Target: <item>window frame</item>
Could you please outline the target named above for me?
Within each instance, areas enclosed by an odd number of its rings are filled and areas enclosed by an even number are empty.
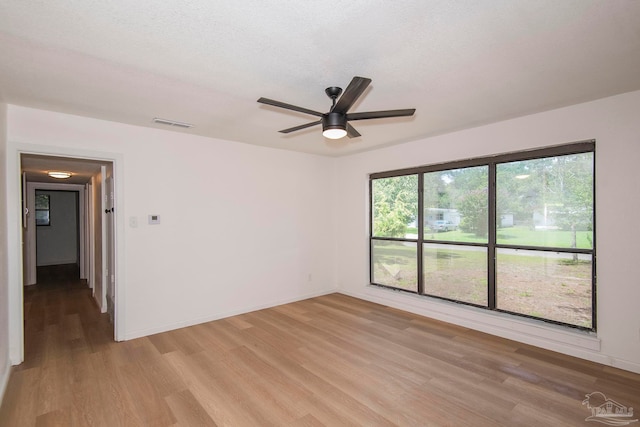
[[[528,150],[410,168],[369,174],[369,281],[371,285],[472,306],[494,311],[593,332],[597,331],[596,240],[596,160],[595,139]],[[497,243],[496,190],[497,168],[499,164],[583,153],[593,153],[593,180],[592,184],[593,206],[592,249],[540,246],[534,246]],[[496,271],[497,259],[496,254],[498,249],[516,249],[591,255],[591,327],[587,327],[510,311],[497,308],[496,302]],[[488,166],[488,234],[486,243],[445,241],[441,240],[425,239],[424,226],[424,174],[477,166]],[[425,243],[487,247],[487,306],[424,293],[423,249]],[[417,217],[418,233],[417,238],[379,237],[373,235],[373,182],[378,179],[392,178],[407,175],[417,175],[418,183],[418,208]],[[417,244],[417,292],[373,282],[374,270],[373,249],[375,241],[411,242]]]
[[[39,227],[44,226],[51,226],[51,199],[49,194],[36,192],[35,217],[35,225]],[[46,203],[47,207],[45,208],[38,208],[38,198],[40,197],[46,199]],[[47,212],[46,219],[40,219],[38,216],[38,212]]]

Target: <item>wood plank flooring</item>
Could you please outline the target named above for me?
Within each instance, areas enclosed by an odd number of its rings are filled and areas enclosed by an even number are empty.
[[[57,280],[25,291],[26,361],[13,369],[0,414],[0,426],[497,426],[566,426],[595,425],[584,420],[592,413],[581,403],[588,393],[598,391],[626,407],[640,408],[640,375],[626,372],[450,325],[339,294],[328,295],[122,343],[112,342],[112,327],[92,301],[89,290],[77,281]]]

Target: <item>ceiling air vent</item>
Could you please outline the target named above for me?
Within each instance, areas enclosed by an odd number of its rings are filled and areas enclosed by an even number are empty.
[[[195,126],[193,125],[188,123],[175,121],[173,120],[158,118],[154,118],[153,121],[155,123],[171,126],[183,128],[191,128]]]

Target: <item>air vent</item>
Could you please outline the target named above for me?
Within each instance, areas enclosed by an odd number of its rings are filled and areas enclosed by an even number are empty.
[[[193,125],[188,123],[175,121],[173,120],[158,118],[154,118],[153,121],[155,123],[171,126],[183,128],[191,128],[195,126]]]

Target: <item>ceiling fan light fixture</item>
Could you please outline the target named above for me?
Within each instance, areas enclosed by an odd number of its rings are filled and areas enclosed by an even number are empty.
[[[342,138],[347,135],[347,133],[345,129],[335,128],[329,128],[331,129],[327,129],[323,130],[323,135],[325,138],[332,139],[338,139]]]
[[[48,176],[58,179],[66,179],[71,177],[73,173],[61,171],[50,171],[49,173],[48,171]]]
[[[346,119],[345,115],[337,113],[328,113],[327,115],[323,116],[322,120],[323,130],[323,137],[330,139],[338,139],[342,138],[347,135],[346,126]]]

